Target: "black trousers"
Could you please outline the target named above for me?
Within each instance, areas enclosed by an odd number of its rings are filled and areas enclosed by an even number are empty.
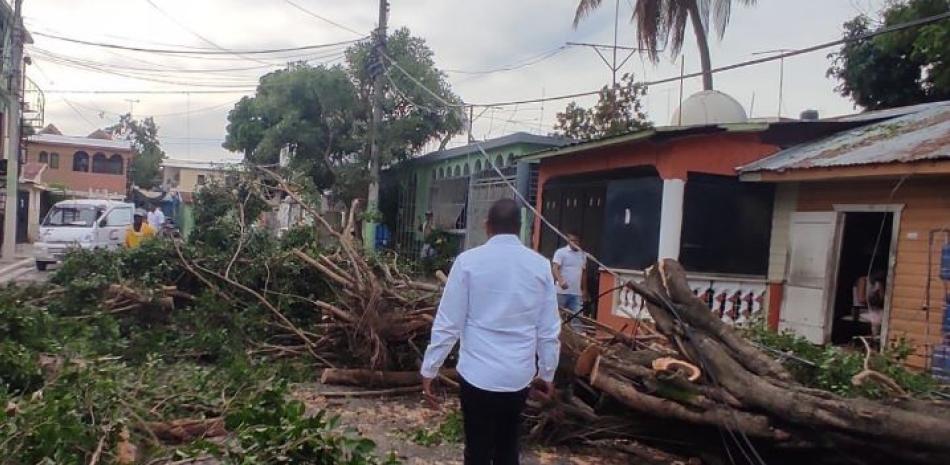
[[[521,415],[526,403],[528,389],[515,392],[493,392],[480,389],[461,379],[460,397],[465,436],[464,465],[519,465],[519,430],[521,422]]]

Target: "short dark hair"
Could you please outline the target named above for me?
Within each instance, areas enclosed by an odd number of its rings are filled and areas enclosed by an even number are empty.
[[[521,229],[521,210],[519,205],[515,200],[508,198],[504,198],[498,200],[493,203],[488,213],[487,223],[495,234],[519,234]]]

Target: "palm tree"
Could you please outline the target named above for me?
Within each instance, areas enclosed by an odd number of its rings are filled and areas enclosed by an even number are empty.
[[[635,0],[634,10],[631,20],[638,28],[638,48],[645,49],[652,62],[656,63],[659,59],[659,50],[669,47],[673,56],[679,55],[684,41],[687,21],[691,23],[699,50],[703,75],[703,85],[705,90],[712,90],[712,70],[707,37],[711,15],[718,38],[722,38],[729,20],[733,0]],[[582,19],[602,4],[602,0],[580,0],[574,19],[575,28]],[[757,0],[734,0],[740,5],[754,5]]]

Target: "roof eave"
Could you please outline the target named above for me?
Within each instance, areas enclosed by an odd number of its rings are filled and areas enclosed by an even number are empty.
[[[778,171],[768,170],[742,172],[739,177],[741,181],[750,182],[797,182],[866,179],[873,178],[884,178],[915,175],[950,175],[950,159],[941,159],[908,163],[897,162],[891,163],[842,166],[815,167],[788,169]]]

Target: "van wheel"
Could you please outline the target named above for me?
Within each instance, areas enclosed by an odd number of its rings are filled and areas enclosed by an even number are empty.
[[[47,267],[50,263],[37,261],[35,264],[38,271],[46,271]]]

